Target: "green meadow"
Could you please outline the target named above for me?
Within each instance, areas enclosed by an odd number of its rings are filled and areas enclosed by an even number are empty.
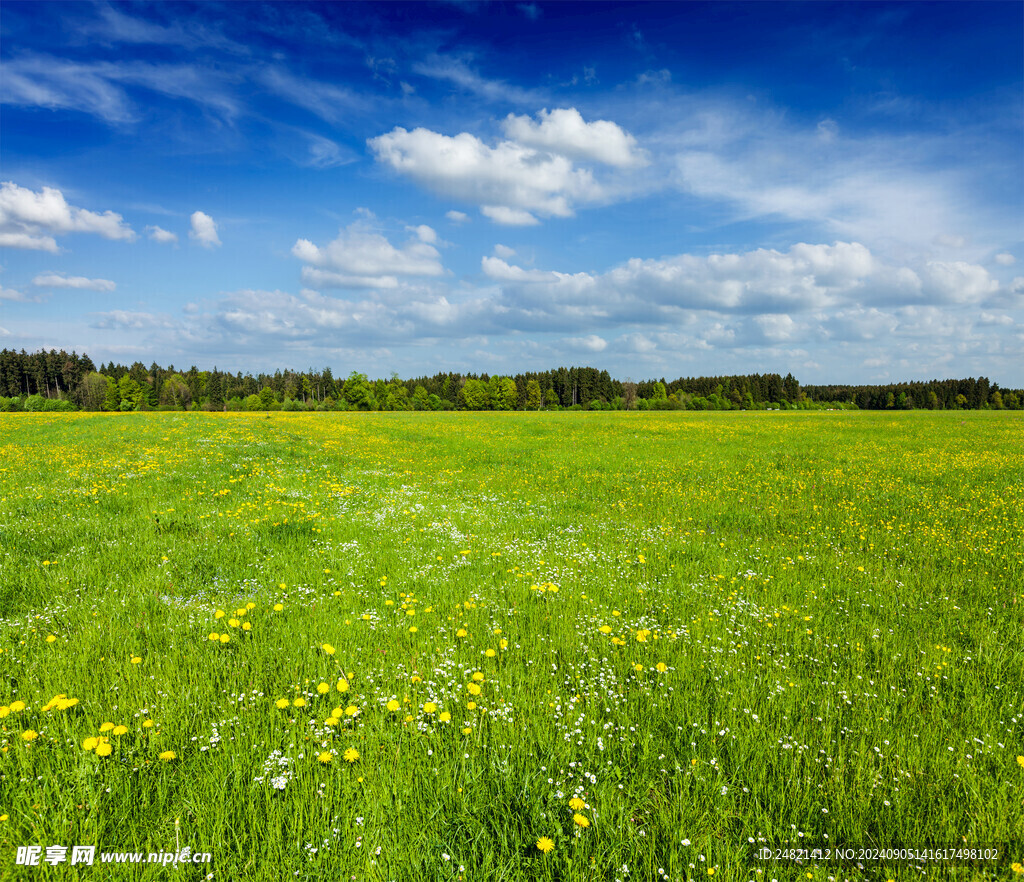
[[[1016,412],[874,413],[14,414],[0,418],[0,879],[431,880],[797,880],[1024,879],[1024,419]],[[947,863],[861,858],[761,861],[757,848],[991,848],[999,860]],[[100,865],[100,852],[176,852],[211,853],[211,863]],[[17,864],[18,847],[42,845],[38,867]],[[69,863],[74,845],[95,845],[94,865]],[[47,864],[46,846],[67,846],[66,860]]]

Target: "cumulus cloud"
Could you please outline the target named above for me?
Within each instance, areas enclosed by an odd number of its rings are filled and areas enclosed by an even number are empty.
[[[581,337],[572,337],[564,338],[563,342],[572,348],[589,352],[596,353],[604,351],[608,345],[607,341],[603,338],[595,334],[592,334]]]
[[[996,254],[994,259],[997,264],[1001,266],[1011,266],[1017,261],[1013,254],[1005,253]]]
[[[136,234],[124,223],[121,215],[111,211],[97,213],[68,204],[60,190],[45,186],[38,192],[17,185],[9,181],[0,185],[0,246],[54,252],[58,250],[54,236],[74,232],[96,233],[108,239],[132,241]]]
[[[194,211],[190,218],[191,228],[189,234],[189,238],[206,248],[218,247],[222,244],[217,234],[217,224],[210,216],[201,211]]]
[[[502,124],[506,137],[522,145],[551,152],[573,159],[595,161],[618,167],[635,167],[648,163],[633,136],[611,121],[598,119],[587,124],[575,107],[551,110],[543,109],[537,115],[537,123],[527,116],[508,115]]]
[[[366,222],[359,221],[340,231],[337,238],[322,248],[306,239],[298,239],[292,249],[292,254],[304,262],[302,277],[304,284],[319,287],[339,287],[360,288],[364,287],[393,288],[397,286],[399,276],[419,276],[436,277],[444,273],[439,253],[432,243],[437,241],[436,233],[430,226],[422,225],[412,228],[413,236],[400,247],[393,246],[385,236],[373,231]]]
[[[390,132],[368,140],[368,144],[378,160],[437,193],[482,206],[483,214],[500,223],[522,225],[537,223],[536,216],[569,217],[574,213],[574,204],[599,199],[603,193],[589,170],[576,168],[568,157],[538,150],[506,139],[492,148],[475,136],[464,132],[452,137],[423,128],[410,131],[397,127]]]
[[[4,300],[12,302],[31,302],[31,298],[27,297],[24,293],[15,289],[6,288],[0,285],[0,300]]]
[[[65,275],[51,272],[38,275],[32,279],[32,285],[40,287],[59,288],[82,289],[101,291],[114,291],[117,285],[112,281],[104,279],[91,279],[80,276],[74,276],[70,277]]]
[[[506,260],[512,257],[516,254],[515,250],[502,244],[496,244],[493,250],[495,255],[501,259]]]
[[[451,223],[462,224],[468,222],[470,219],[466,213],[456,210],[450,210],[446,212],[445,216]]]
[[[178,235],[155,225],[145,227],[150,239],[159,243],[166,244],[176,244],[178,241]]]
[[[495,223],[506,226],[535,226],[541,222],[531,213],[521,209],[498,205],[483,205],[480,212]]]
[[[436,231],[428,225],[419,225],[415,227],[406,227],[409,231],[414,233],[419,240],[424,243],[433,244],[437,243],[438,239]]]
[[[798,329],[782,316],[878,306],[980,306],[994,301],[1004,293],[983,267],[966,263],[931,261],[917,267],[890,265],[878,259],[861,243],[837,242],[831,245],[798,243],[786,251],[759,249],[743,253],[699,255],[684,254],[656,259],[633,258],[602,273],[567,273],[518,267],[498,257],[484,256],[481,261],[482,272],[501,286],[506,305],[529,313],[545,309],[553,319],[586,316],[594,326],[617,323],[677,323],[692,311],[765,317],[749,329],[771,342],[795,337]]]

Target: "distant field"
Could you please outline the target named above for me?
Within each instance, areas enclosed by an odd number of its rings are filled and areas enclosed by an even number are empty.
[[[347,880],[661,880],[920,879],[911,863],[757,863],[754,846],[1002,846],[999,864],[930,866],[927,878],[1024,879],[1010,866],[1024,856],[1024,417],[1006,412],[908,413],[110,414],[0,415],[0,878]],[[212,865],[69,867],[72,845],[127,852],[210,852]],[[41,867],[17,866],[17,846],[44,845]],[[69,846],[65,863],[47,866],[44,846]]]

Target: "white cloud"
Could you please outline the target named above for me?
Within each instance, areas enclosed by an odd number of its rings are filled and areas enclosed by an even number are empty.
[[[4,337],[11,336],[11,332],[5,328],[1,327],[0,328],[0,337]]]
[[[535,226],[541,222],[531,213],[521,209],[498,205],[485,205],[480,208],[482,214],[497,224],[507,226]]]
[[[468,222],[470,220],[469,215],[463,212],[455,210],[448,210],[445,215],[446,218],[453,223],[460,224]]]
[[[1013,254],[1005,253],[996,254],[994,259],[997,264],[1001,266],[1011,266],[1017,261]]]
[[[421,242],[432,244],[436,244],[438,240],[436,231],[428,225],[419,225],[415,227],[407,227],[407,230],[414,233]]]
[[[45,186],[38,192],[17,185],[9,181],[0,185],[0,246],[56,252],[58,247],[53,236],[73,232],[97,233],[107,239],[132,241],[136,235],[119,214],[109,211],[100,214],[68,204],[60,190]]]
[[[14,289],[11,289],[0,286],[0,300],[4,300],[14,302],[30,302],[32,298],[28,298],[24,293]]]
[[[590,334],[583,337],[572,337],[564,338],[563,342],[572,348],[594,353],[602,352],[607,348],[608,344],[604,338],[594,334]]]
[[[178,242],[178,238],[177,234],[166,230],[156,225],[146,226],[146,231],[149,235],[150,239],[159,243],[165,244]]]
[[[214,220],[208,215],[201,211],[194,211],[190,218],[191,228],[189,234],[189,238],[206,248],[216,247],[222,244],[217,234],[217,226]]]
[[[502,124],[506,137],[522,145],[551,152],[577,160],[591,160],[619,167],[635,167],[647,164],[647,160],[638,146],[635,138],[612,121],[596,120],[587,124],[575,107],[551,110],[543,109],[537,115],[539,122],[535,122],[527,116],[508,115]]]
[[[501,223],[523,225],[537,222],[534,215],[565,217],[572,216],[574,203],[597,200],[603,193],[588,170],[574,168],[572,161],[566,157],[537,151],[512,141],[502,141],[492,148],[473,135],[464,132],[452,137],[421,128],[411,131],[398,127],[390,132],[367,141],[377,160],[426,187],[444,195],[480,205],[485,215]]]
[[[516,251],[510,247],[500,244],[496,244],[493,250],[495,255],[501,259],[506,260],[512,257],[516,254]]]
[[[482,272],[501,286],[510,321],[519,313],[535,317],[539,311],[554,319],[587,323],[596,328],[613,324],[678,324],[695,312],[765,317],[743,332],[775,343],[804,333],[791,322],[796,314],[842,314],[842,310],[857,309],[940,306],[973,307],[995,302],[1005,294],[983,267],[966,263],[933,261],[917,267],[892,265],[875,258],[863,244],[838,242],[831,245],[798,243],[785,252],[771,249],[703,256],[684,254],[657,259],[631,259],[603,273],[564,273],[518,267],[498,257],[484,256],[481,261]]]
[[[320,287],[365,287],[394,288],[398,285],[397,276],[422,276],[435,277],[444,274],[439,252],[430,242],[436,242],[436,232],[424,224],[410,229],[415,234],[398,249],[382,235],[373,231],[366,222],[358,221],[341,230],[337,238],[322,248],[305,239],[298,239],[292,249],[292,254],[304,262],[302,277],[305,284]]]
[[[91,279],[80,276],[70,277],[53,272],[38,275],[32,280],[32,284],[39,287],[85,289],[100,291],[114,291],[117,285],[112,281],[104,279]]]

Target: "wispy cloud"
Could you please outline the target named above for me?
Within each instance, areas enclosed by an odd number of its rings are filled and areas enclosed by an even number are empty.
[[[433,55],[424,61],[413,64],[413,69],[417,74],[435,80],[448,82],[459,88],[489,101],[511,104],[536,106],[544,102],[543,94],[535,90],[528,89],[500,80],[486,79],[461,59],[449,56]]]

